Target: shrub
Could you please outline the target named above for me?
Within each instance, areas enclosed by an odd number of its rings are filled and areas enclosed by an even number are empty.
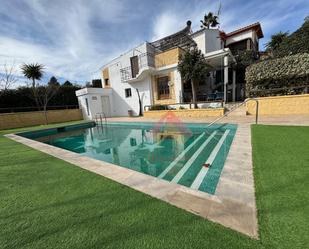
[[[299,90],[302,91],[309,85],[309,53],[302,53],[279,58],[263,61],[253,64],[246,69],[246,93],[248,97],[264,96],[268,95],[272,95],[271,91],[277,94],[287,94],[292,93]]]
[[[151,106],[149,109],[150,111],[157,110],[167,110],[167,106],[161,105],[153,105],[155,106]]]

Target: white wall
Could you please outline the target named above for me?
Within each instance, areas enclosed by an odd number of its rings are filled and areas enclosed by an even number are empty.
[[[205,32],[203,32],[205,31],[201,32],[193,36],[192,37],[195,42],[196,42],[197,46],[197,48],[201,50],[201,52],[205,54],[206,52],[206,45]]]
[[[76,95],[78,98],[79,106],[82,111],[84,119],[88,120],[93,119],[94,119],[96,114],[98,113],[102,113],[103,111],[102,105],[101,96],[109,96],[110,106],[114,105],[113,104],[112,95],[112,89],[92,88],[83,88],[83,89],[76,91]],[[86,98],[88,102],[88,108],[89,114],[87,111]]]
[[[218,29],[206,29],[192,36],[193,40],[196,42],[198,49],[200,49],[204,54],[207,53],[218,50],[222,48],[221,40]]]
[[[252,30],[247,30],[249,31],[243,32],[239,34],[234,35],[228,38],[227,37],[226,44],[226,45],[230,45],[229,44],[244,40],[249,38],[253,40],[251,41],[256,41],[255,34],[256,33]]]
[[[175,98],[177,103],[179,103],[183,102],[182,95],[181,97],[182,89],[182,85],[181,76],[178,70],[175,70],[174,73],[174,82]]]
[[[103,68],[109,67],[109,79],[110,85],[113,90],[112,95],[113,100],[112,109],[111,107],[113,116],[128,116],[128,110],[133,110],[134,114],[138,116],[139,110],[139,103],[136,88],[139,89],[140,94],[143,106],[146,105],[150,105],[152,102],[152,100],[150,92],[151,88],[151,76],[146,77],[142,80],[137,82],[131,83],[122,82],[121,77],[120,68],[130,67],[130,57],[144,53],[151,52],[149,45],[145,42],[139,46],[129,51],[115,59]],[[125,98],[125,88],[131,88],[132,97]]]
[[[219,30],[217,29],[210,29],[205,31],[207,32],[205,33],[206,37],[206,53],[212,52],[213,51],[220,50],[222,48],[221,39],[219,34]]]

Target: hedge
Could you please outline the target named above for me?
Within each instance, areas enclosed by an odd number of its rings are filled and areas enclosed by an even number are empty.
[[[246,93],[248,97],[265,96],[272,95],[271,90],[276,94],[287,94],[292,93],[296,91],[306,91],[306,89],[309,85],[309,53],[300,53],[298,54],[292,55],[280,58],[272,59],[259,62],[251,65],[246,68]]]

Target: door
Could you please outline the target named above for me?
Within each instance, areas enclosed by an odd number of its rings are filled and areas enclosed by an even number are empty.
[[[103,111],[106,116],[107,117],[111,117],[110,105],[109,96],[103,96],[101,97],[102,109],[102,113]]]
[[[130,58],[131,66],[132,79],[133,78],[135,78],[139,71],[138,58],[138,56],[134,56]]]

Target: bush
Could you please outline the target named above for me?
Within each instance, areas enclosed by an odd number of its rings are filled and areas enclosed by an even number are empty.
[[[297,54],[280,58],[262,61],[258,63],[253,64],[246,69],[246,93],[248,97],[253,97],[273,95],[282,95],[302,92],[309,84],[309,54],[304,53],[302,54]]]
[[[288,94],[294,92],[293,88],[296,89],[303,89],[307,86],[309,86],[309,53],[302,53],[279,58],[262,61],[258,63],[253,64],[246,69],[246,93],[248,97],[265,96],[267,90],[277,89],[276,94]]]
[[[168,109],[167,106],[161,105],[153,105],[155,106],[151,106],[149,109],[150,111],[157,110],[167,110]]]

